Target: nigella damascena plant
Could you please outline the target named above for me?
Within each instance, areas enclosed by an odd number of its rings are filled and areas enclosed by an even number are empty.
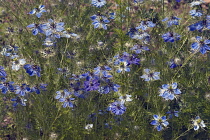
[[[39,19],[42,15],[42,13],[47,12],[44,8],[45,8],[45,5],[39,5],[39,7],[35,8],[27,14],[36,14],[36,15]]]
[[[126,108],[122,102],[120,101],[116,101],[112,103],[111,103],[107,109],[107,111],[111,111],[111,113],[113,113],[115,115],[121,115],[125,113],[126,109]]]
[[[172,59],[168,62],[167,63],[171,69],[181,66],[182,66],[182,62],[181,59],[177,58],[173,59]]]
[[[36,65],[27,64],[25,65],[24,66],[25,71],[26,69],[26,73],[27,73],[31,76],[37,75],[38,77],[42,76],[40,75],[41,69],[40,67]]]
[[[47,23],[43,24],[42,27],[45,31],[45,34],[48,38],[49,36],[52,37],[59,38],[62,36],[60,35],[61,33],[64,29],[64,22],[57,22],[51,19],[49,19]]]
[[[209,30],[210,28],[210,15],[207,15],[205,20],[202,20],[195,23],[189,26],[188,27],[189,30],[191,31],[195,31],[196,30],[200,32],[203,32],[201,31],[205,29]]]
[[[154,70],[146,69],[144,69],[144,74],[139,78],[143,78],[145,82],[146,81],[151,81],[158,80],[161,78],[159,76],[160,72],[154,72]]]
[[[162,85],[162,87],[159,91],[160,94],[158,95],[160,96],[166,100],[175,100],[173,99],[177,98],[177,96],[181,94],[181,93],[180,89],[177,88],[178,84],[175,82],[171,84],[166,84]]]
[[[144,51],[149,51],[150,49],[146,46],[141,45],[137,44],[133,46],[130,50],[132,50],[137,54],[139,54]]]
[[[164,34],[163,33],[162,38],[163,38],[165,42],[172,42],[180,40],[180,36],[181,37],[179,34],[171,32],[168,32]]]
[[[171,27],[173,25],[179,25],[179,22],[180,18],[175,17],[177,16],[172,16],[169,18],[167,17],[162,20],[163,22],[167,21],[167,27]]]
[[[92,0],[92,3],[91,4],[96,7],[100,8],[106,4],[106,0]]]
[[[158,130],[156,131],[160,131],[167,127],[169,124],[169,123],[166,118],[166,116],[162,116],[162,117],[159,115],[153,115],[154,120],[149,124],[154,125],[154,127]]]
[[[130,72],[130,65],[132,64],[139,65],[140,59],[134,54],[131,55],[126,52],[125,52],[121,55],[117,54],[116,56],[115,54],[113,61],[114,59],[114,66],[115,66],[117,70],[115,71],[118,73]]]
[[[105,30],[107,30],[107,23],[109,23],[110,22],[107,17],[103,15],[99,12],[99,13],[94,15],[90,17],[93,22],[92,21],[92,25],[94,25],[94,28],[100,28],[98,29],[103,28]]]
[[[0,66],[0,77],[6,77],[7,75],[6,71],[5,71],[3,66]]]
[[[204,54],[208,51],[210,51],[210,45],[209,47],[210,43],[210,40],[204,40],[202,37],[198,36],[196,38],[197,42],[194,42],[191,46],[192,50],[194,51],[198,51],[198,50],[203,54]]]
[[[59,99],[59,102],[63,102],[63,108],[69,107],[72,108],[74,107],[73,101],[76,99],[71,97],[74,95],[66,89],[62,90],[64,91],[58,91],[56,92],[57,94],[55,98],[55,99]]]
[[[206,128],[206,126],[203,120],[198,116],[196,116],[195,119],[192,120],[192,123],[195,131],[199,129],[200,128],[204,129],[205,126]]]
[[[13,92],[14,92],[15,89],[13,85],[15,83],[11,81],[9,82],[5,82],[1,84],[0,85],[0,89],[1,89],[3,94],[6,94],[8,91]]]
[[[149,21],[141,21],[139,26],[135,28],[138,30],[140,29],[143,30],[148,30],[146,29],[151,28],[156,26],[156,24],[151,21],[147,20]]]
[[[133,39],[142,40],[143,43],[147,44],[148,43],[150,39],[150,35],[146,32],[143,32],[135,28],[130,28],[129,32],[125,35],[127,35],[131,38]]]

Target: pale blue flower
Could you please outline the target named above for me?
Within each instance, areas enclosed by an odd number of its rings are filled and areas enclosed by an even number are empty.
[[[154,120],[149,124],[154,125],[158,132],[159,131],[163,130],[163,127],[168,127],[166,126],[170,124],[169,123],[166,118],[166,116],[159,117],[161,116],[158,115],[153,115]]]

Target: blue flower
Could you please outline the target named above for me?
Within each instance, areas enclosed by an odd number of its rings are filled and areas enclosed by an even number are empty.
[[[116,13],[114,12],[110,13],[109,14],[109,19],[115,19],[116,17]]]
[[[90,3],[94,6],[98,7],[99,8],[105,5],[106,4],[106,0],[92,0],[92,3]]]
[[[5,56],[9,56],[16,55],[16,54],[18,51],[18,49],[19,47],[15,45],[6,45],[2,47],[2,49],[1,54]]]
[[[46,88],[47,84],[40,84],[40,86],[37,85],[31,88],[31,92],[37,92],[35,93],[40,94],[40,90],[46,91]]]
[[[154,125],[157,130],[158,131],[159,131],[163,130],[163,126],[166,127],[168,127],[166,126],[170,124],[169,123],[166,118],[166,116],[159,117],[161,116],[158,115],[153,115],[154,120],[149,124]]]
[[[149,51],[149,48],[147,46],[143,46],[138,44],[134,45],[130,50],[134,50],[136,54],[139,54],[143,51]]]
[[[181,36],[179,34],[171,32],[170,32],[163,34],[162,37],[163,38],[165,42],[173,42],[181,39],[180,38]]]
[[[15,107],[19,104],[23,105],[21,106],[26,106],[26,101],[28,100],[21,97],[17,96],[17,97],[10,100],[15,102],[14,104],[13,102],[13,107]]]
[[[192,17],[201,17],[203,14],[201,10],[199,10],[195,9],[197,10],[192,10],[189,12]]]
[[[36,14],[37,17],[40,18],[43,12],[47,12],[44,8],[46,7],[43,5],[39,5],[39,7],[38,8],[34,8],[33,10],[28,13],[31,14]]]
[[[202,119],[198,116],[196,116],[196,117],[193,121],[194,130],[198,130],[201,126],[202,129],[207,126],[205,125],[203,120],[200,120]]]
[[[71,83],[70,85],[73,90],[72,91],[74,95],[75,96],[81,98],[86,98],[86,97],[88,94],[89,93],[85,91],[84,88],[81,87],[81,82],[76,82],[75,84]]]
[[[149,81],[158,80],[161,78],[159,76],[160,72],[154,72],[149,69],[144,69],[144,75],[143,75],[140,77],[144,79],[144,81]]]
[[[47,47],[55,46],[56,42],[53,38],[48,37],[43,41],[45,42],[41,45],[45,45]]]
[[[7,75],[6,71],[5,71],[3,66],[0,66],[0,77],[6,77]]]
[[[171,69],[174,68],[179,67],[177,66],[182,66],[181,61],[179,58],[174,58],[176,59],[172,59],[168,62],[167,63]]]
[[[58,96],[57,94],[56,99],[59,99],[59,102],[63,102],[63,108],[69,107],[73,108],[74,106],[75,105],[71,102],[75,100],[75,98],[72,98],[72,94],[73,93],[69,92],[66,88],[62,94],[61,94],[58,92],[57,91]],[[59,96],[60,94],[60,98]]]
[[[210,50],[210,46],[207,46],[210,44],[210,40],[203,40],[202,37],[198,36],[196,38],[197,42],[194,42],[191,46],[192,50],[196,50],[194,51],[200,50],[201,53],[204,54],[208,51],[207,50],[209,51]]]
[[[90,17],[93,22],[92,23],[94,26],[94,28],[102,28],[106,30],[107,30],[107,23],[109,23],[110,22],[107,17],[104,16],[99,13],[96,15],[94,15]]]
[[[137,31],[139,29],[144,30],[148,30],[146,29],[150,27],[154,27],[157,25],[151,21],[141,21],[140,25],[137,27],[136,26]]]
[[[179,20],[181,19],[174,16],[169,17],[171,18],[166,17],[166,18],[162,20],[163,22],[167,21],[167,27],[171,27],[173,25],[179,25]]]
[[[129,66],[128,68],[129,64],[126,60],[122,59],[117,59],[114,64],[117,68],[116,72],[118,73],[125,72],[130,72],[130,68]]]
[[[30,88],[29,85],[23,84],[21,85],[23,86],[16,86],[15,90],[16,88],[15,94],[17,94],[21,96],[25,96],[26,94],[30,92]]]
[[[32,28],[32,33],[33,35],[37,35],[39,32],[44,34],[45,33],[43,29],[42,24],[33,24],[35,23],[28,25],[27,28]]]
[[[145,0],[134,0],[134,3],[141,3]]]
[[[139,40],[143,40],[144,43],[147,43],[150,39],[150,35],[146,32],[142,32],[138,30],[135,28],[130,28],[130,31],[125,35],[129,35],[130,38]]]
[[[160,95],[158,95],[162,97],[166,100],[174,100],[174,97],[175,99],[177,95],[181,94],[181,93],[180,89],[177,88],[178,84],[176,82],[171,84],[166,84],[162,85],[162,89],[159,90]]]
[[[56,38],[60,38],[60,34],[64,29],[63,25],[64,27],[64,22],[62,22],[56,23],[54,20],[50,19],[48,20],[49,22],[42,25],[43,27],[41,28],[45,29],[45,34],[46,36],[50,36],[50,35]]]
[[[35,65],[26,64],[25,66],[24,64],[24,69],[26,70],[26,74],[27,73],[31,76],[37,75],[38,77],[42,76],[40,74],[41,68],[39,66]]]
[[[112,69],[108,66],[101,66],[103,67],[98,66],[97,68],[94,68],[95,72],[93,73],[103,79],[107,79],[112,77],[112,75],[111,75],[106,71],[110,71]]]
[[[112,112],[113,114],[118,115],[122,115],[124,112],[125,114],[126,108],[124,105],[124,103],[123,105],[120,101],[116,101],[112,103],[111,103],[107,109],[107,110]]]
[[[178,117],[179,115],[178,116],[179,111],[169,111],[165,113],[170,115],[169,116],[170,119],[174,116]]]
[[[98,90],[100,85],[100,81],[96,78],[92,79],[90,79],[84,82],[84,87],[86,91],[89,91]]]
[[[102,94],[107,94],[112,91],[117,92],[119,87],[121,86],[112,82],[108,79],[106,82],[107,85],[103,86],[100,87],[98,91]]]
[[[68,94],[68,90],[66,89],[62,90],[64,91],[56,91],[57,96],[56,94],[55,99],[60,99],[65,97],[65,94]]]
[[[0,89],[1,89],[3,94],[6,94],[8,91],[13,92],[14,92],[14,89],[15,91],[13,84],[15,83],[13,82],[7,82],[9,83],[4,82],[3,84],[0,84]]]
[[[189,26],[188,25],[188,29],[191,31],[193,31],[197,30],[201,32],[203,29],[210,29],[210,15],[207,15],[206,20],[199,21]]]

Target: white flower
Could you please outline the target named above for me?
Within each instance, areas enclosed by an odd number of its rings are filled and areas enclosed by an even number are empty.
[[[87,124],[85,127],[85,129],[89,130],[93,128],[93,124]]]
[[[26,63],[25,59],[18,59],[20,60],[16,60],[12,62],[12,70],[14,70],[18,71],[20,68],[20,66],[24,65]]]
[[[119,98],[121,103],[124,104],[126,102],[132,101],[131,96],[133,95],[129,95],[127,94],[123,96],[120,96]]]
[[[196,116],[196,117],[193,121],[194,130],[198,130],[200,127],[203,128],[207,126],[205,125],[203,120],[201,120],[199,116]]]
[[[193,1],[191,4],[190,2],[191,6],[190,7],[196,6],[201,4],[204,3],[206,3],[202,0],[198,1]]]

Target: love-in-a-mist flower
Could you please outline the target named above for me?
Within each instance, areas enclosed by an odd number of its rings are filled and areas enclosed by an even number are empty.
[[[168,64],[170,68],[175,68],[179,66],[182,66],[182,62],[181,59],[177,58],[173,59],[172,59],[168,62],[166,63]]]
[[[146,46],[144,46],[137,44],[133,46],[130,50],[136,51],[134,52],[137,54],[139,54],[143,51],[149,51],[149,48]]]
[[[179,111],[168,111],[165,113],[170,115],[169,116],[170,119],[174,116],[178,117],[179,116],[178,112],[179,114]]]
[[[85,127],[86,130],[89,130],[93,128],[93,124],[87,124]]]
[[[93,22],[92,23],[94,26],[94,28],[102,28],[106,30],[107,30],[107,23],[109,23],[110,22],[107,17],[103,15],[99,12],[99,13],[90,17]]]
[[[106,0],[92,0],[92,3],[90,3],[94,6],[98,7],[99,8],[105,5],[106,4]]]
[[[169,123],[166,118],[166,116],[162,116],[162,117],[159,115],[153,115],[154,120],[149,124],[154,125],[154,127],[158,130],[156,131],[160,131],[164,129],[164,127],[168,127],[166,126],[170,124]]]
[[[130,72],[130,69],[129,64],[126,60],[122,59],[117,59],[114,64],[116,66],[117,70],[116,71],[117,73],[126,72]]]
[[[200,50],[201,53],[204,54],[208,51],[210,51],[210,45],[209,47],[210,43],[210,40],[204,40],[202,37],[198,36],[196,38],[197,42],[194,42],[191,46],[192,50],[195,51]]]
[[[129,32],[125,35],[129,35],[130,38],[139,40],[143,40],[143,44],[144,42],[145,44],[150,40],[150,36],[147,32],[143,32],[135,28],[130,28]]]
[[[2,77],[6,77],[7,75],[6,71],[5,71],[3,66],[0,66],[0,76]]]
[[[177,96],[181,94],[181,93],[180,89],[177,88],[178,84],[175,82],[171,84],[166,84],[162,85],[162,87],[159,91],[160,94],[158,95],[164,98],[166,100],[172,100],[177,97]]]
[[[146,81],[151,81],[158,80],[161,78],[159,76],[160,72],[156,72],[152,71],[149,69],[144,69],[144,75],[143,75],[139,78],[143,78],[145,82]]]
[[[26,27],[32,29],[32,34],[34,35],[38,35],[36,34],[41,33],[45,34],[43,27],[45,27],[41,24],[36,24],[34,23],[29,25]]]
[[[170,18],[167,17],[162,20],[163,22],[167,21],[167,27],[171,27],[173,25],[179,25],[179,20],[181,19],[175,16],[171,16]]]
[[[123,103],[119,102],[121,101],[116,101],[112,103],[111,103],[107,109],[107,110],[112,112],[113,114],[118,115],[122,115],[124,112],[125,114],[126,108]]]
[[[24,65],[26,63],[25,59],[15,59],[12,63],[12,70],[14,70],[18,71],[22,65]]]
[[[13,107],[17,107],[18,104],[21,104],[22,106],[26,106],[26,101],[28,100],[22,97],[17,96],[16,98],[11,99],[11,101],[15,102],[13,103]]]
[[[145,1],[143,0],[133,0],[134,3],[143,3]]]
[[[112,69],[108,66],[99,66],[93,69],[96,71],[93,73],[103,79],[107,79],[112,77],[111,73],[110,75],[108,71],[109,71]]]
[[[42,76],[40,75],[41,69],[40,67],[36,65],[27,64],[25,65],[24,66],[25,71],[26,69],[26,73],[27,73],[31,76],[37,75],[38,77]]]
[[[36,15],[39,19],[41,17],[43,12],[48,12],[44,9],[45,7],[45,5],[39,5],[39,7],[38,8],[34,8],[33,10],[28,13],[31,14],[36,14]]]
[[[125,102],[129,102],[132,101],[131,97],[133,96],[131,95],[125,94],[127,95],[121,95],[119,98],[120,101],[123,105]]]
[[[59,102],[63,102],[63,108],[69,107],[73,108],[74,106],[73,102],[71,102],[75,100],[75,98],[72,98],[72,93],[70,92],[66,89],[62,90],[64,91],[58,91],[56,92],[57,94],[55,98],[55,99],[59,99]]]
[[[191,4],[190,7],[192,7],[200,5],[203,3],[205,3],[205,1],[201,0],[196,0],[198,1],[194,1],[189,4]]]
[[[13,92],[14,92],[15,89],[13,85],[15,83],[13,82],[5,82],[2,84],[0,84],[0,89],[1,89],[3,94],[6,94],[8,91]]]
[[[23,86],[16,86],[15,89],[16,89],[15,94],[17,94],[21,96],[25,96],[26,94],[30,92],[30,88],[29,85],[23,84],[21,85]]]
[[[154,27],[157,25],[151,21],[141,21],[140,25],[137,27],[136,26],[137,31],[138,29],[145,30],[146,30],[150,27]]]
[[[107,94],[112,91],[117,92],[119,87],[121,86],[112,82],[110,81],[112,80],[108,79],[106,81],[106,85],[105,86],[101,86],[98,91],[102,94]]]
[[[202,119],[198,116],[196,116],[196,118],[192,121],[194,129],[194,130],[198,130],[201,126],[202,130],[205,126],[206,128],[206,126],[203,120],[200,120]]]
[[[60,35],[61,33],[64,29],[64,22],[55,22],[54,20],[50,19],[49,19],[47,23],[43,24],[42,27],[43,28],[45,29],[45,35],[48,36],[54,37],[56,38],[60,38]]]
[[[188,27],[189,30],[191,31],[195,31],[196,30],[201,32],[202,30],[206,29],[210,29],[210,15],[207,15],[205,20],[199,21],[189,26]]]
[[[163,38],[165,42],[173,42],[181,39],[180,38],[181,36],[179,34],[171,32],[168,32],[164,34],[163,33],[162,38]]]
[[[203,11],[201,10],[193,9],[195,10],[192,10],[188,13],[193,17],[201,17],[203,15]]]

